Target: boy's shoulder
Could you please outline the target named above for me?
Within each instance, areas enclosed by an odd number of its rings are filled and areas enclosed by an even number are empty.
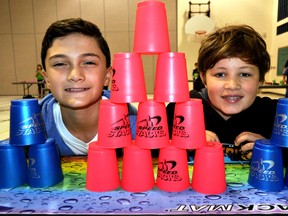
[[[111,91],[110,90],[106,90],[104,89],[102,93],[102,96],[107,97],[109,99],[110,99]]]
[[[274,105],[278,103],[278,100],[277,99],[273,99],[269,97],[264,96],[264,97],[257,96],[255,100],[255,103],[262,104],[264,103],[265,105],[265,103],[268,104]]]
[[[283,73],[283,75],[288,75],[288,67],[286,67]]]
[[[276,99],[272,99],[268,97],[263,97],[257,96],[254,102],[250,107],[250,110],[253,110],[260,114],[261,113],[274,113],[276,111],[278,100]]]
[[[49,94],[44,97],[39,103],[41,109],[43,109],[43,107],[52,106],[55,102],[56,104],[56,101],[54,97],[50,92]]]

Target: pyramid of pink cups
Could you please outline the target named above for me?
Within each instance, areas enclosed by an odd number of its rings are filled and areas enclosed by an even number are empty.
[[[178,192],[191,188],[198,192],[206,194],[216,194],[223,193],[226,189],[226,184],[223,149],[220,143],[206,142],[202,99],[189,99],[189,92],[186,61],[184,53],[170,52],[170,45],[166,11],[164,2],[153,0],[145,0],[137,4],[133,52],[114,53],[113,64],[113,73],[110,100],[101,100],[100,107],[98,141],[90,144],[88,151],[86,186],[88,190],[99,192],[112,190],[121,187],[124,191],[137,192],[143,192],[156,187],[161,190],[171,192]],[[146,88],[141,55],[157,55],[157,59],[153,99],[147,99]],[[132,140],[127,103],[139,102],[137,119],[135,140]],[[165,103],[176,102],[175,109],[172,136],[169,140],[169,134]],[[187,150],[196,150],[195,155],[193,173],[189,173],[187,154]],[[157,176],[154,175],[151,150],[159,149]],[[116,152],[116,148],[123,148],[123,155],[122,174],[119,173]]]

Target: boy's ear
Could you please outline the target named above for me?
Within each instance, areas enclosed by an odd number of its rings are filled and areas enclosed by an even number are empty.
[[[47,87],[50,88],[50,81],[47,75],[47,72],[46,71],[42,71],[42,74],[45,80]]]
[[[111,65],[107,70],[106,77],[105,75],[104,82],[104,86],[108,86],[110,82],[111,78],[112,80],[113,73],[113,69]]]
[[[206,86],[206,79],[205,75],[201,72],[200,73],[200,77],[204,85]]]
[[[264,81],[259,81],[258,88],[264,84]]]

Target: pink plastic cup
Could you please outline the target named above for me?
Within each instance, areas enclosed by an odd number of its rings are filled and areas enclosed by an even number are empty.
[[[222,144],[215,142],[208,142],[206,146],[201,148],[197,149],[196,150],[194,161],[194,166],[192,178],[192,189],[200,193],[207,194],[220,194],[226,191],[226,186],[225,169],[224,158],[224,154]]]
[[[87,160],[86,188],[88,190],[96,192],[101,192],[110,191],[115,189],[120,186],[120,178],[118,168],[118,162],[115,149],[100,148],[97,144],[97,142],[93,142],[89,144]]]
[[[172,134],[172,141],[173,145],[180,148],[189,149],[196,149],[205,146],[206,144],[205,126],[203,108],[202,99],[190,99],[189,101],[181,103],[176,103],[175,108],[173,125]]]
[[[145,1],[139,2],[137,6],[136,17],[135,29],[134,38],[134,46],[133,51],[138,53],[145,54],[155,54],[163,52],[170,52],[170,45],[167,20],[165,5],[164,3],[159,1],[152,0],[150,1]]]
[[[186,61],[184,53],[169,52],[169,53],[160,53],[157,60],[155,81],[154,92],[154,100],[161,102],[185,102],[189,100],[189,90],[187,72]]]
[[[157,102],[151,99],[146,101],[139,104],[138,109],[136,129],[136,134],[135,141],[136,145],[142,148],[151,149],[163,148],[169,144],[169,135],[167,117],[165,104],[161,102]]]
[[[188,167],[187,154],[186,150],[178,148],[174,146],[170,145],[170,146],[160,149],[158,163],[158,169],[156,183],[157,187],[162,190],[170,192],[179,192],[187,189],[190,187],[190,183],[189,172]]]
[[[153,166],[151,152],[149,149],[140,148],[133,143],[133,144],[124,148],[123,162],[122,169],[122,188],[127,191],[134,192],[142,192],[147,191],[153,188],[155,183],[154,176]]]
[[[113,72],[111,92],[111,96],[110,98],[111,102],[120,103],[139,102],[147,100],[145,81],[143,69],[142,60],[140,54],[134,53],[118,53],[114,55],[113,63],[113,67],[114,71]]]
[[[105,148],[121,148],[131,144],[132,140],[128,110],[127,104],[121,103],[113,103],[109,100],[101,100],[100,105],[99,111],[98,128],[98,145]]]

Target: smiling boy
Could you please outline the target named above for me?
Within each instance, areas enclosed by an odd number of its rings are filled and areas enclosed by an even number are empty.
[[[190,97],[202,98],[205,119],[206,137],[207,141],[214,141],[231,144],[235,146],[241,146],[241,150],[245,157],[250,158],[255,140],[265,138],[270,139],[273,127],[274,117],[276,111],[277,101],[266,97],[260,98],[257,94],[259,86],[263,84],[266,74],[270,68],[270,57],[267,51],[265,42],[259,34],[252,28],[246,25],[231,25],[217,30],[202,42],[199,52],[198,61],[198,66],[201,78],[205,86],[200,93],[194,91],[190,92]],[[170,132],[173,124],[174,103],[167,106],[167,112]]]
[[[107,43],[97,26],[90,22],[77,18],[73,18],[57,21],[48,28],[43,40],[41,54],[42,64],[45,71],[43,74],[46,82],[52,93],[46,96],[40,103],[42,115],[44,120],[48,136],[55,139],[60,151],[61,155],[86,155],[89,143],[98,140],[98,121],[100,100],[110,98],[110,91],[103,90],[103,86],[108,86],[112,75],[110,51]],[[137,110],[129,104],[130,124],[132,128],[133,137],[135,133],[133,128],[135,128]]]

